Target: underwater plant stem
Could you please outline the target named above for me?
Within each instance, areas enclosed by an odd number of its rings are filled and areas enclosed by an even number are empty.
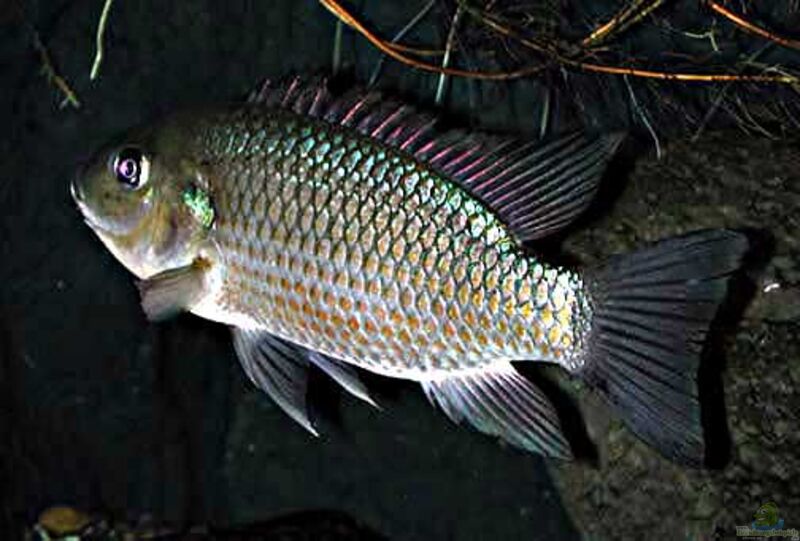
[[[647,129],[654,141],[657,160],[660,160],[662,155],[660,142],[657,134],[643,108],[639,103],[636,97],[627,75],[623,77],[634,108],[639,115],[644,125]]]
[[[343,28],[344,24],[341,20],[337,20],[335,31],[332,59],[332,72],[334,76],[339,72],[341,61],[341,47]]]
[[[648,5],[647,0],[635,0],[615,15],[608,21],[596,29],[588,36],[582,40],[581,45],[587,47],[598,44],[613,35],[622,31],[635,24],[641,20],[664,3],[664,0],[651,0]]]
[[[113,0],[105,0],[105,2],[100,17],[96,34],[96,52],[93,64],[90,73],[90,80],[94,80],[98,76],[100,67],[103,57],[103,39],[108,17]]]
[[[445,52],[442,61],[442,68],[447,68],[449,63],[454,42],[458,23],[462,13],[462,5],[459,3],[453,16],[446,44]],[[443,73],[440,73],[435,98],[435,103],[438,107],[442,102],[447,81],[447,75]]]
[[[771,75],[753,75],[722,73],[718,74],[708,73],[691,73],[671,72],[589,63],[565,56],[553,47],[536,42],[522,36],[495,20],[490,15],[467,7],[467,11],[471,12],[483,23],[500,33],[517,41],[521,44],[537,52],[550,55],[553,59],[565,66],[580,70],[598,73],[633,76],[634,77],[687,82],[725,82],[729,81],[742,82],[780,83],[794,85],[800,84],[800,79],[796,76],[786,73]]]
[[[775,83],[795,85],[800,84],[800,79],[789,74],[773,75],[754,75],[694,73],[665,72],[632,68],[579,63],[580,67],[585,70],[601,73],[636,76],[635,77],[688,82],[742,82]]]
[[[444,54],[444,51],[440,49],[427,49],[409,46],[397,43],[390,42],[386,42],[387,45],[397,50],[397,51],[414,54],[420,56],[439,56]]]
[[[433,7],[436,1],[437,0],[429,0],[426,4],[394,37],[389,44],[401,50],[395,43],[401,39],[421,21]],[[385,56],[381,56],[376,65],[370,77],[368,84],[371,87],[376,82],[386,58]]]
[[[565,67],[581,71],[673,81],[711,83],[732,81],[737,82],[790,84],[795,87],[800,86],[800,78],[787,73],[752,75],[724,73],[693,73],[671,72],[589,63],[566,56],[553,44],[536,42],[518,34],[495,20],[491,15],[467,5],[463,1],[459,3],[466,11],[491,28],[501,34],[514,39],[523,45],[555,61]],[[319,0],[320,3],[345,23],[360,33],[371,43],[388,56],[402,63],[421,70],[456,76],[487,80],[507,80],[524,77],[540,73],[551,65],[547,62],[508,72],[492,72],[472,71],[443,67],[414,59],[400,52],[397,45],[388,44],[368,29],[336,0]]]
[[[335,0],[319,0],[320,3],[347,24],[360,33],[377,48],[393,59],[421,70],[450,75],[490,80],[506,80],[528,76],[539,72],[544,69],[545,65],[538,65],[509,72],[473,72],[465,70],[450,68],[443,68],[439,66],[410,58],[399,51],[396,47],[386,43],[368,29],[342,6]]]
[[[57,87],[64,97],[61,106],[68,104],[77,109],[81,106],[79,99],[74,91],[63,77],[58,74],[53,64],[49,54],[46,48],[42,42],[37,31],[31,28],[33,39],[33,45],[39,55],[42,66],[42,71],[48,81]]]
[[[725,99],[732,83],[730,81],[721,87],[717,95],[703,117],[701,122],[689,141],[696,142],[700,137],[713,116],[715,115]],[[775,44],[771,43],[767,43],[747,59],[747,63],[753,62]]]
[[[544,92],[544,96],[542,112],[540,118],[539,137],[544,138],[546,134],[549,123],[550,113],[551,91],[550,87],[546,84],[543,85]]]
[[[735,13],[713,0],[707,0],[710,8],[715,12],[721,15],[741,28],[786,47],[800,50],[800,41],[783,37],[760,27],[752,23],[743,17]]]

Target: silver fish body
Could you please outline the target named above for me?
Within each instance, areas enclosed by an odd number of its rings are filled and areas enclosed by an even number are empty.
[[[317,366],[357,397],[374,403],[353,367],[420,382],[428,398],[456,422],[463,421],[524,449],[559,458],[572,456],[557,414],[544,393],[513,369],[512,360],[557,363],[599,391],[637,435],[674,460],[698,465],[704,451],[695,377],[705,335],[726,290],[727,277],[738,269],[747,249],[746,238],[730,230],[707,231],[671,239],[582,272],[545,264],[528,247],[565,228],[588,206],[620,137],[573,134],[549,141],[526,142],[458,131],[436,132],[430,118],[378,94],[357,92],[334,98],[321,82],[296,79],[275,87],[266,85],[245,104],[176,115],[103,150],[71,189],[87,222],[119,260],[139,277],[143,309],[154,320],[182,310],[232,326],[236,351],[249,378],[300,424],[315,433],[305,409],[308,366]]]

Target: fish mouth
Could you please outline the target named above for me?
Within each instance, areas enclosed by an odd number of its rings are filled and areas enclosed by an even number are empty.
[[[88,209],[85,200],[85,195],[81,186],[78,179],[80,175],[76,175],[76,177],[71,180],[69,190],[70,188],[70,194],[73,200],[76,204],[81,213],[86,217]]]
[[[92,225],[89,216],[90,215],[88,207],[84,201],[84,195],[80,186],[77,182],[73,180],[70,184],[70,194],[78,209],[86,222]]]
[[[108,234],[111,232],[104,228],[92,217],[92,213],[85,201],[85,197],[80,185],[77,180],[73,180],[70,184],[70,192],[71,196],[75,202],[78,209],[82,216],[85,223],[94,231],[99,235],[104,234]]]
[[[83,194],[81,189],[75,179],[70,182],[70,193],[73,199],[74,200],[79,203],[83,201]]]
[[[80,180],[85,176],[86,165],[82,162],[76,169],[70,181],[70,193],[73,200],[80,205],[85,200],[85,196]]]

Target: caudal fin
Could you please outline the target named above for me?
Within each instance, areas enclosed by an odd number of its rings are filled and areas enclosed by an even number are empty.
[[[627,426],[640,438],[671,459],[691,465],[703,465],[704,448],[697,383],[697,370],[706,335],[727,290],[728,277],[741,266],[748,244],[746,236],[729,230],[709,230],[667,240],[631,254],[616,257],[588,277],[593,309],[592,323],[588,340],[586,361],[580,375],[610,402]]]

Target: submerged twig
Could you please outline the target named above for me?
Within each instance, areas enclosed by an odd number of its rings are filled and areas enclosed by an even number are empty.
[[[554,60],[565,66],[585,71],[600,73],[633,76],[635,77],[688,82],[724,82],[728,81],[743,82],[758,82],[779,83],[795,85],[800,84],[800,78],[787,73],[782,73],[775,75],[712,74],[706,73],[691,73],[669,72],[627,67],[614,66],[583,62],[566,56],[552,46],[533,41],[521,35],[500,23],[487,14],[468,7],[469,11],[485,24],[496,31],[539,53],[548,55]]]
[[[624,80],[634,108],[641,118],[643,123],[651,135],[654,141],[656,152],[656,156],[659,161],[661,158],[661,148],[659,139],[642,106],[638,102],[627,75],[624,75]]]
[[[341,44],[343,37],[342,35],[343,31],[343,23],[341,20],[337,20],[335,30],[333,51],[332,58],[332,74],[335,75],[339,72],[341,61]]]
[[[64,78],[57,73],[47,50],[40,38],[37,31],[32,28],[33,45],[40,57],[42,67],[42,71],[48,81],[55,85],[64,97],[61,107],[68,104],[76,108],[80,108],[80,102],[76,94]]]
[[[711,46],[714,53],[719,53],[720,49],[717,43],[716,38],[716,30],[712,27],[705,32],[701,33],[694,33],[686,31],[683,31],[682,34],[688,37],[693,39],[697,39],[708,40]]]
[[[800,78],[786,73],[779,75],[750,75],[728,74],[689,73],[666,72],[624,67],[606,66],[593,64],[579,63],[580,67],[586,70],[600,73],[635,76],[635,77],[657,79],[670,81],[699,82],[713,83],[718,82],[741,82],[774,83],[795,85],[800,84]]]
[[[462,13],[462,6],[459,4],[453,16],[446,44],[445,52],[442,61],[442,68],[447,68],[449,63],[455,37],[457,26]],[[440,105],[443,98],[445,88],[447,75],[443,73],[440,73],[435,98],[435,104]]]
[[[549,123],[550,111],[551,94],[551,90],[549,86],[543,84],[544,94],[543,107],[541,116],[540,120],[539,137],[543,139],[546,134]]]
[[[711,9],[729,20],[741,28],[774,42],[785,47],[796,49],[800,50],[800,41],[786,38],[762,28],[752,23],[743,17],[737,14],[713,0],[708,0],[708,4]]]
[[[572,54],[566,54],[566,46],[552,42],[535,41],[519,34],[497,20],[490,13],[468,6],[463,0],[459,3],[466,11],[490,28],[503,35],[511,38],[550,60],[536,65],[509,72],[491,72],[471,71],[442,67],[415,59],[400,52],[400,46],[388,44],[368,29],[336,0],[318,0],[321,4],[331,11],[337,17],[360,33],[377,48],[392,58],[415,68],[436,73],[486,80],[506,80],[528,76],[542,72],[553,62],[572,69],[589,72],[673,81],[710,83],[725,82],[743,82],[788,84],[796,87],[800,86],[800,77],[784,72],[769,74],[750,75],[726,73],[691,73],[662,71],[621,66],[606,65],[586,62]],[[591,51],[584,51],[583,58],[588,55]]]
[[[396,42],[400,40],[422,20],[432,8],[437,0],[429,0],[425,6],[395,35],[390,44],[396,47]],[[379,75],[386,58],[386,56],[381,56],[376,65],[369,80],[368,85],[373,86]]]
[[[741,96],[736,96],[735,99],[738,106],[755,130],[761,133],[770,139],[776,139],[777,137],[773,134],[766,128],[759,123],[752,115],[744,102],[742,101]]]
[[[105,0],[105,2],[100,17],[96,34],[96,53],[90,73],[90,80],[94,80],[98,76],[100,67],[103,57],[103,39],[108,17],[113,0]]]
[[[692,143],[698,140],[702,134],[705,128],[720,107],[726,97],[726,95],[732,84],[729,82],[722,87],[702,119],[698,127],[690,139]],[[747,59],[746,63],[752,63],[761,55],[774,45],[771,42],[762,47]]]
[[[545,68],[542,64],[508,72],[473,72],[465,70],[450,68],[443,68],[439,66],[411,58],[400,52],[397,47],[386,43],[368,29],[342,6],[335,0],[319,0],[319,2],[344,22],[363,35],[372,44],[391,58],[421,70],[450,75],[490,80],[506,80],[524,77],[537,73]]]
[[[595,45],[617,33],[621,32],[641,20],[664,3],[664,0],[644,0],[635,0],[619,12],[607,22],[596,29],[588,36],[582,40],[581,44],[587,47]]]

